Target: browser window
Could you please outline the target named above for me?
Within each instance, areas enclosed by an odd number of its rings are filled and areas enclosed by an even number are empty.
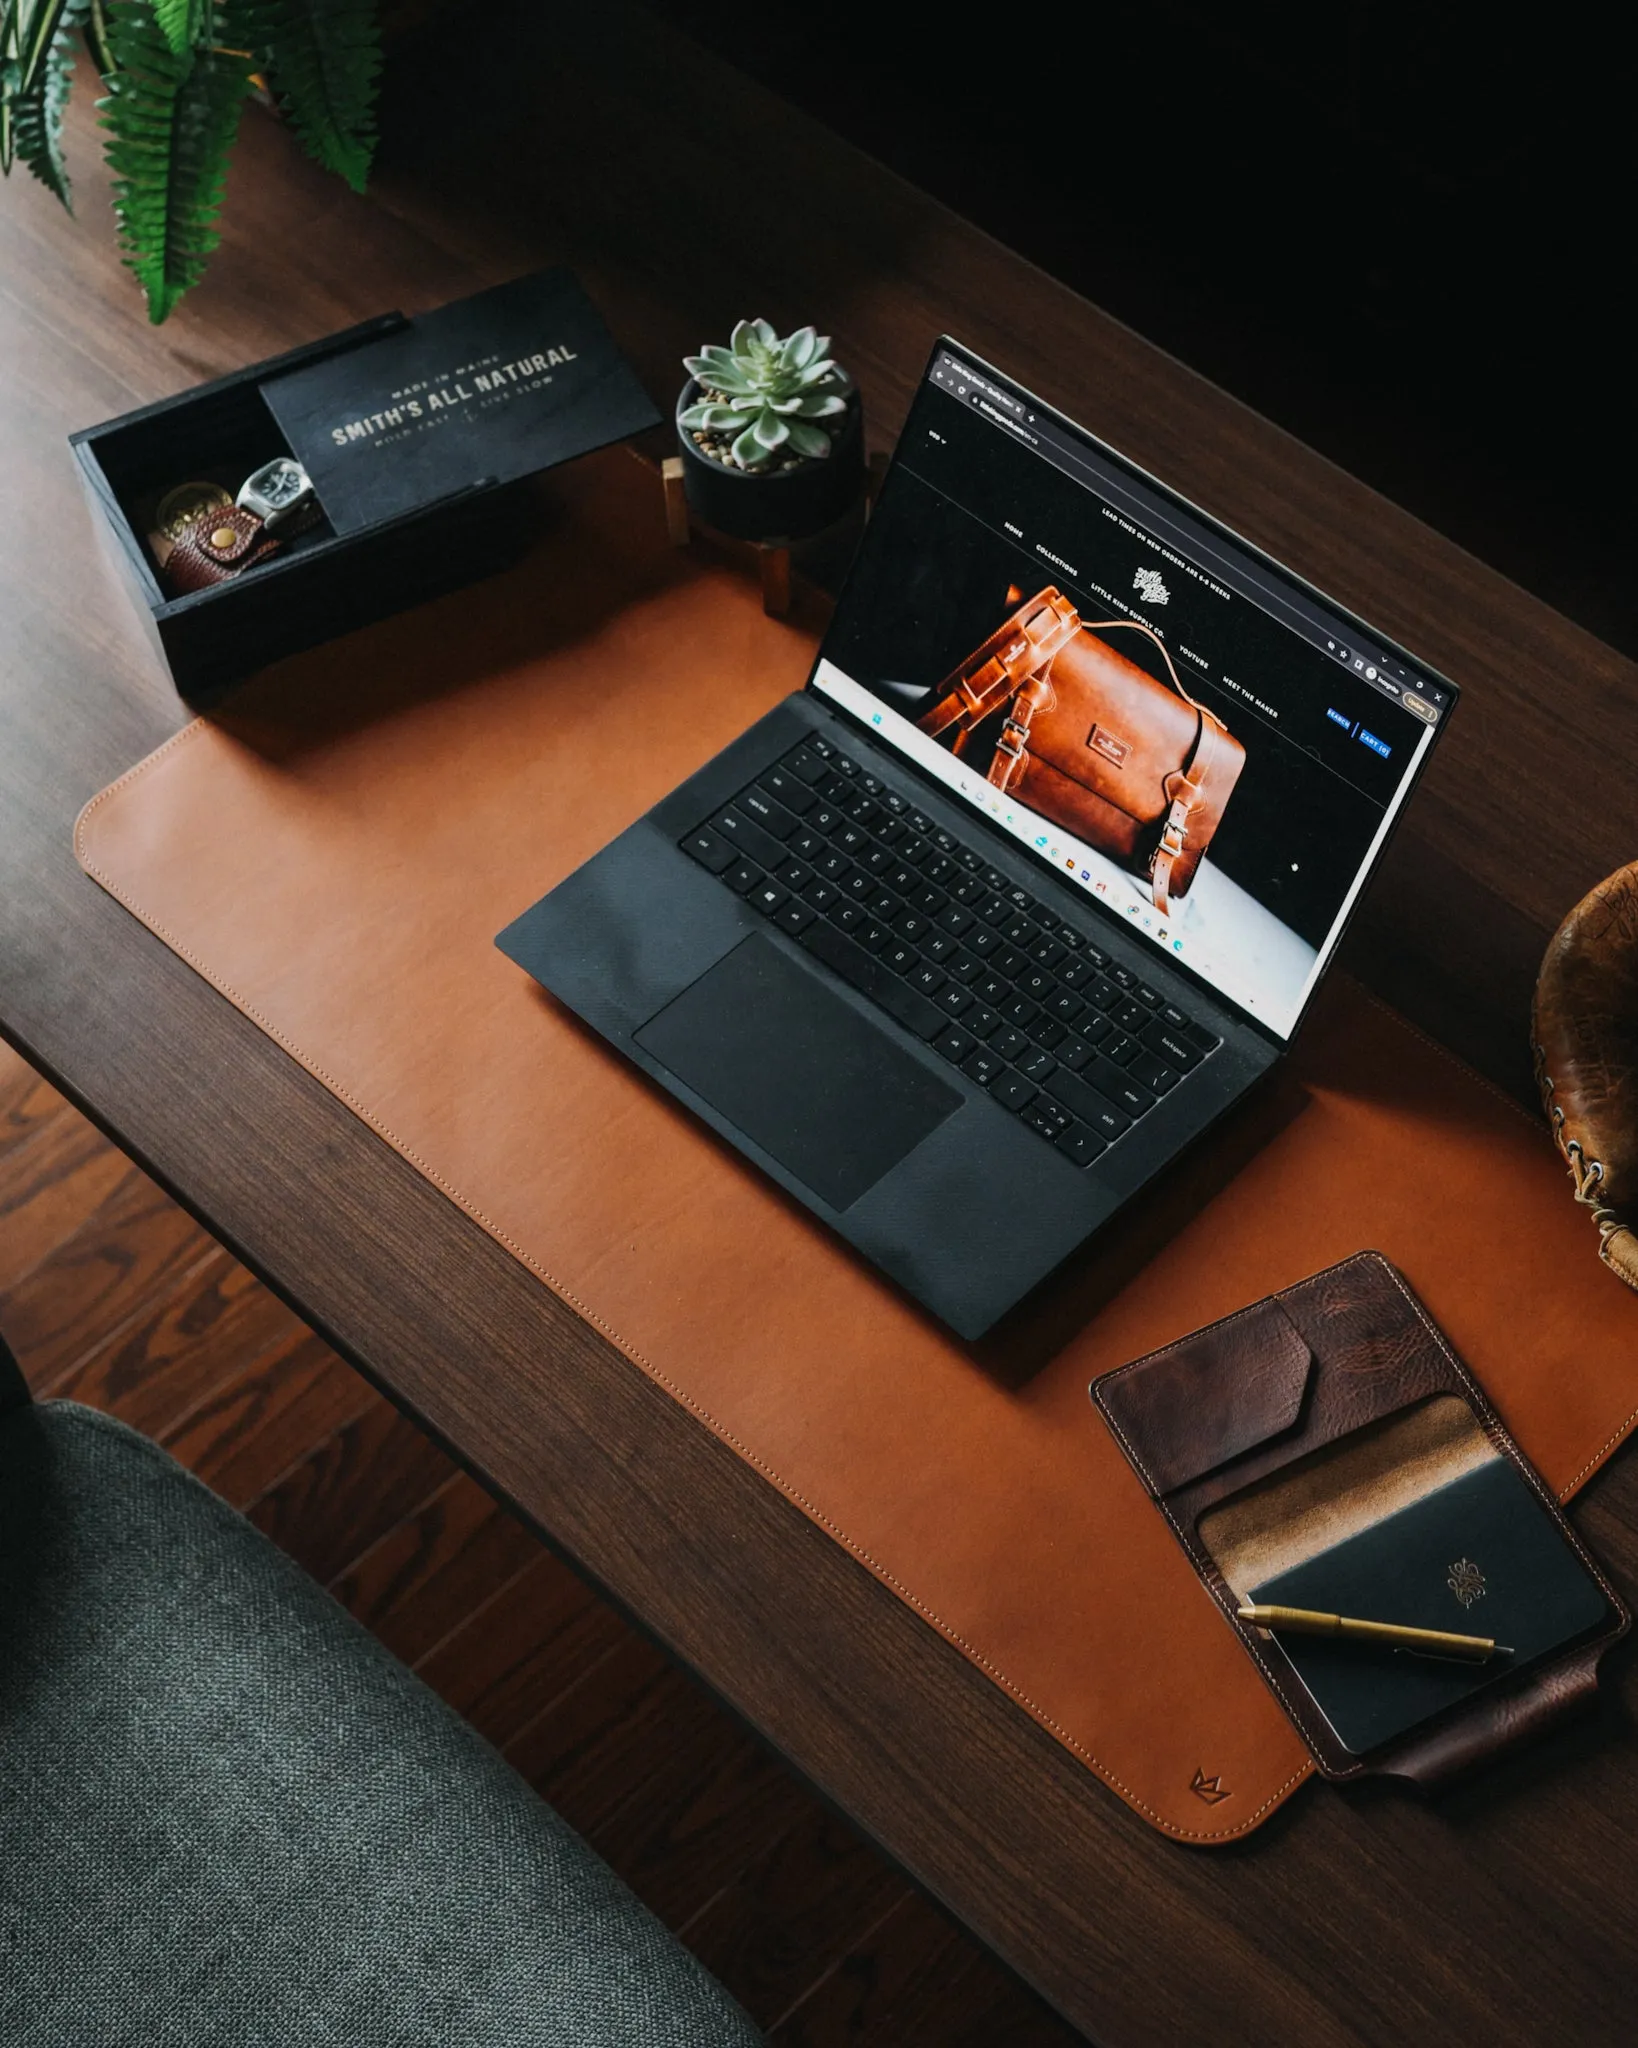
[[[1455,699],[1453,688],[1013,384],[952,346],[940,345],[918,392],[869,530],[820,651],[812,686],[935,776],[1080,890],[1282,1037],[1293,1029],[1397,813]]]

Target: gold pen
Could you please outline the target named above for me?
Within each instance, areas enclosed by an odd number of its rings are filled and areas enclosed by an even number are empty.
[[[1274,1605],[1241,1604],[1236,1610],[1239,1620],[1266,1629],[1319,1636],[1332,1636],[1481,1663],[1495,1656],[1511,1656],[1512,1650],[1487,1638],[1340,1616],[1318,1611]]]

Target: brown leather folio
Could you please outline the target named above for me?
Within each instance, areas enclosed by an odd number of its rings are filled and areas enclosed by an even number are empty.
[[[494,947],[492,935],[805,680],[813,635],[766,617],[749,579],[669,545],[653,472],[615,453],[553,479],[567,508],[546,546],[512,572],[286,664],[181,733],[87,806],[76,839],[84,868],[356,1114],[941,1634],[1148,1821],[1188,1843],[1225,1842],[1257,1826],[1316,1766],[1086,1398],[1090,1379],[1373,1243],[1402,1267],[1556,1493],[1572,1492],[1620,1442],[1638,1408],[1638,1299],[1584,1253],[1583,1228],[1541,1125],[1338,976],[1270,1084],[987,1340],[962,1346],[550,999]]]
[[[1141,619],[1083,622],[1070,600],[1050,585],[1021,604],[944,683],[919,725],[931,737],[949,736],[958,756],[989,743],[987,780],[1148,881],[1162,916],[1188,891],[1245,763],[1244,749],[1215,714],[1188,694],[1162,638]],[[1115,630],[1144,635],[1167,679],[1160,681],[1099,637]]]
[[[1435,1785],[1529,1736],[1595,1694],[1602,1652],[1630,1626],[1628,1612],[1481,1390],[1393,1266],[1367,1251],[1094,1381],[1091,1395],[1208,1590],[1328,1777],[1341,1780],[1373,1772]],[[1498,1459],[1510,1462],[1604,1596],[1605,1610],[1592,1630],[1513,1676],[1499,1663],[1494,1681],[1387,1744],[1360,1755],[1344,1746],[1274,1633],[1241,1620],[1237,1611],[1271,1577],[1330,1553]],[[1471,1565],[1475,1589],[1456,1581],[1448,1630],[1470,1632],[1464,1606],[1483,1594],[1484,1576]],[[1378,1650],[1359,1657],[1366,1683]]]

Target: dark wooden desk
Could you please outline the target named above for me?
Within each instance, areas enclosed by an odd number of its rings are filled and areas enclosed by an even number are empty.
[[[1563,909],[1638,841],[1638,678],[1630,664],[913,191],[613,0],[609,0],[508,47],[505,85],[456,93],[461,110],[396,143],[369,203],[318,177],[272,124],[253,119],[239,153],[226,242],[207,287],[157,336],[115,265],[83,96],[76,118],[82,226],[16,179],[0,198],[0,607],[0,1028],[324,1332],[591,1573],[1083,2029],[1103,2042],[1626,2041],[1638,1948],[1637,1751],[1621,1701],[1638,1691],[1631,1655],[1614,1658],[1602,1717],[1432,1807],[1380,1792],[1310,1789],[1239,1850],[1192,1853],[1155,1836],[938,1637],[646,1380],[75,869],[69,831],[78,806],[182,720],[119,589],[100,572],[63,439],[70,429],[397,304],[414,311],[550,259],[575,263],[663,399],[682,353],[744,312],[832,325],[868,396],[876,437],[892,435],[932,334],[949,327],[1457,678],[1469,694],[1348,947],[1352,967],[1446,1041],[1522,1093],[1526,990],[1541,943]],[[1595,1488],[1581,1519],[1630,1591],[1638,1581],[1638,1465],[1626,1458]],[[400,68],[396,125],[449,103],[451,57]]]

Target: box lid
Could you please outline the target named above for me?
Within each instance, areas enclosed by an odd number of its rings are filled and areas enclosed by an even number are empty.
[[[410,322],[370,343],[266,381],[261,391],[293,453],[307,470],[334,531],[343,536],[430,504],[475,484],[512,481],[657,424],[659,415],[575,276],[563,267],[505,283]]]

